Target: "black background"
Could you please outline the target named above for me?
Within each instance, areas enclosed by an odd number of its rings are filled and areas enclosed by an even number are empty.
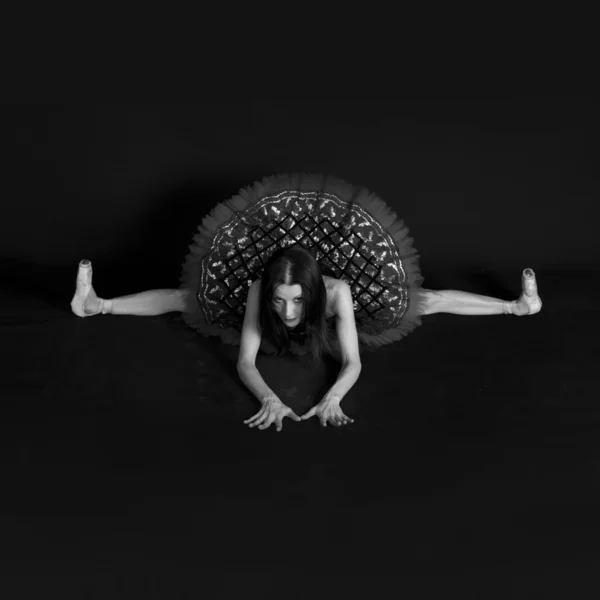
[[[403,95],[339,100],[300,97],[277,103],[249,99],[160,104],[100,104],[94,103],[5,105],[2,112],[5,172],[3,185],[2,256],[44,265],[72,265],[82,257],[103,261],[139,257],[143,272],[156,271],[155,284],[170,283],[197,226],[213,205],[267,174],[295,171],[330,173],[378,193],[408,223],[422,257],[425,276],[449,270],[523,268],[582,270],[596,267],[600,251],[595,239],[595,203],[599,192],[596,168],[598,123],[592,95],[557,96],[506,94],[485,96],[463,92],[461,99],[440,99],[441,109],[430,97],[406,99]]]
[[[6,43],[5,91],[0,120],[3,170],[1,200],[3,400],[1,426],[3,480],[0,591],[8,599],[57,594],[64,598],[178,598],[387,596],[414,598],[596,598],[598,557],[597,324],[598,103],[595,95],[594,40],[586,15],[510,12],[441,14],[432,7],[423,15],[362,9],[328,16],[305,8],[265,16],[226,7],[226,14],[123,12],[60,13],[56,7],[9,21],[23,26]],[[179,269],[197,225],[213,206],[263,176],[287,171],[328,172],[379,194],[410,225],[427,285],[515,298],[525,266],[535,269],[545,308],[532,318],[431,316],[405,340],[364,356],[362,376],[342,404],[356,424],[342,430],[287,421],[282,432],[249,430],[241,424],[258,408],[235,374],[235,349],[196,335],[174,313],[153,317],[74,317],[68,309],[79,259],[92,259],[96,292],[104,297],[178,285]],[[258,369],[289,405],[302,414],[317,400],[335,376],[334,364],[314,368],[304,359],[259,357]]]

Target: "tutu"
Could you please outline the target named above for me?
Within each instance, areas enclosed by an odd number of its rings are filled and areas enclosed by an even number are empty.
[[[193,310],[184,312],[182,318],[187,325],[206,336],[219,336],[225,343],[239,345],[248,289],[253,281],[261,277],[262,271],[271,254],[280,247],[302,244],[313,253],[325,275],[346,281],[352,291],[356,324],[360,347],[371,349],[399,340],[420,324],[424,297],[421,286],[423,281],[418,264],[418,254],[414,248],[407,227],[381,199],[367,190],[330,176],[298,173],[268,177],[242,190],[230,199],[217,205],[199,226],[182,267],[180,282],[182,288],[192,290],[195,301]],[[274,352],[274,346],[264,339],[260,349],[269,353]],[[292,352],[302,353],[297,344],[292,344]]]

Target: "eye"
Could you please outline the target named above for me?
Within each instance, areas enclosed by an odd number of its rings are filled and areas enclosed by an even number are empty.
[[[301,298],[299,299],[294,300],[299,304],[303,302],[303,298]]]

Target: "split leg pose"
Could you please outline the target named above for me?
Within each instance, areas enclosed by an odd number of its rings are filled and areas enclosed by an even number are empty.
[[[90,260],[82,260],[79,265],[75,293],[71,302],[72,311],[79,317],[85,317],[102,314],[149,316],[159,315],[171,312],[183,312],[195,310],[191,301],[191,291],[183,289],[156,289],[110,299],[104,299],[97,296],[92,283],[92,266]],[[536,278],[532,269],[524,269],[522,276],[522,292],[518,299],[510,301],[457,290],[423,290],[426,300],[423,315],[438,313],[444,313],[475,316],[509,314],[519,316],[532,315],[541,311],[542,303],[538,293]]]
[[[336,382],[321,401],[301,417],[283,403],[266,383],[256,367],[255,358],[261,343],[262,333],[258,324],[261,305],[268,306],[275,321],[283,323],[290,332],[301,325],[311,311],[304,299],[305,288],[296,283],[283,281],[275,285],[269,301],[264,299],[265,294],[260,294],[261,280],[257,280],[251,285],[248,295],[237,367],[240,379],[262,405],[260,410],[252,417],[243,422],[262,431],[272,425],[280,432],[285,417],[300,421],[316,416],[324,427],[329,423],[340,426],[354,422],[341,409],[340,402],[358,379],[361,367],[352,296],[348,285],[340,280],[328,278],[326,284],[316,283],[323,279],[315,262],[313,288],[320,286],[327,299],[326,313],[336,317],[337,340],[339,345],[341,369]],[[104,299],[97,296],[92,283],[92,266],[90,261],[82,260],[79,265],[75,293],[71,302],[72,311],[78,316],[85,317],[101,314],[150,316],[173,312],[191,313],[199,308],[191,291],[187,289],[157,289],[111,299]],[[531,269],[525,269],[522,274],[522,293],[517,299],[511,301],[455,290],[435,291],[421,288],[420,315],[443,313],[466,315],[494,315],[509,314],[518,316],[533,315],[541,310],[542,304],[538,293],[535,275]]]

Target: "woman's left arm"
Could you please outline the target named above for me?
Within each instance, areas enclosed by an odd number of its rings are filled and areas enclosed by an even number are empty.
[[[338,397],[340,402],[356,382],[360,374],[362,366],[359,353],[358,338],[355,322],[353,300],[349,285],[341,280],[336,298],[336,329],[341,355],[342,366],[337,379],[327,395]]]
[[[337,426],[353,423],[353,419],[346,416],[341,409],[340,404],[343,398],[356,382],[361,372],[361,363],[358,345],[358,336],[355,323],[353,301],[350,287],[344,282],[340,282],[336,298],[336,313],[337,319],[336,328],[341,355],[342,365],[337,380],[319,403],[302,416],[302,421],[316,415],[324,427],[328,422]]]

